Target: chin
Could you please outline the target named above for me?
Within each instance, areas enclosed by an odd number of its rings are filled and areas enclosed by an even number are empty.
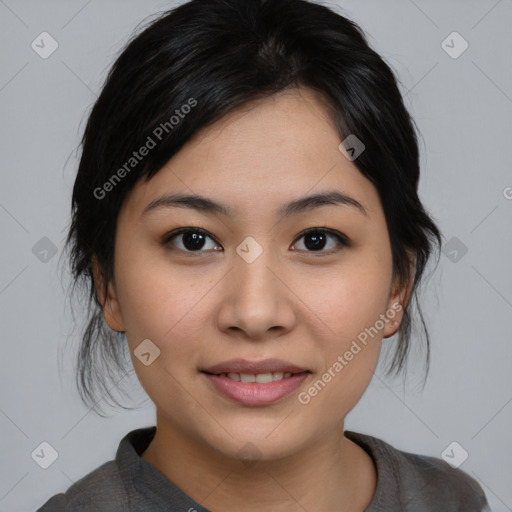
[[[285,429],[282,418],[277,419],[274,413],[273,419],[260,422],[246,419],[234,422],[224,422],[221,428],[217,423],[215,429],[209,428],[207,432],[200,432],[203,441],[216,451],[227,457],[239,460],[246,460],[248,464],[257,461],[269,461],[281,459],[292,455],[301,449],[313,437],[313,433],[309,438],[302,428],[297,432],[290,431],[290,424]],[[297,430],[295,425],[292,430]]]

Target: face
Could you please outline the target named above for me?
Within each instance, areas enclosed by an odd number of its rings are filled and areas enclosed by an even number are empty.
[[[235,458],[246,442],[254,443],[263,459],[271,459],[294,453],[342,427],[344,418],[365,392],[378,361],[382,339],[397,331],[403,311],[404,290],[393,289],[391,248],[385,219],[376,188],[338,148],[341,140],[317,96],[303,89],[282,92],[226,117],[198,134],[148,182],[139,182],[126,199],[119,214],[115,244],[114,281],[110,284],[104,310],[110,328],[125,331],[137,377],[157,408],[159,420],[169,428],[227,456]],[[225,383],[226,378],[209,376],[201,370],[238,358],[254,362],[275,358],[308,371],[272,384]],[[156,200],[171,194],[199,195],[224,206],[228,212],[173,204]],[[352,198],[352,202],[319,201],[284,211],[285,205],[304,197],[324,193],[337,193]],[[147,366],[134,353],[145,339],[145,347]],[[245,392],[250,385],[273,387],[271,391]],[[219,390],[214,381],[223,389],[235,389],[238,399]]]

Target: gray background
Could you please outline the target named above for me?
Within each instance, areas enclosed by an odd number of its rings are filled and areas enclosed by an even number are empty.
[[[460,467],[480,482],[495,512],[512,510],[512,400],[510,320],[512,316],[512,239],[510,227],[512,218],[511,126],[512,106],[512,1],[353,0],[327,3],[336,9],[340,7],[369,34],[369,42],[399,74],[402,92],[421,132],[422,167],[421,196],[451,245],[447,249],[421,297],[432,340],[432,368],[425,389],[421,391],[422,352],[412,352],[408,380],[383,378],[385,352],[367,393],[346,420],[346,429],[375,435],[402,450],[439,457],[451,441],[457,441],[470,455]],[[77,166],[77,147],[88,109],[96,97],[109,66],[138,23],[147,16],[175,4],[161,1],[30,1],[0,0],[0,121],[1,147],[0,227],[3,241],[0,256],[0,307],[2,334],[0,402],[0,511],[34,511],[51,496],[68,488],[72,483],[114,456],[120,439],[131,429],[155,424],[154,408],[134,378],[128,377],[128,389],[133,389],[134,403],[144,402],[137,411],[113,411],[111,417],[101,418],[83,406],[74,387],[73,366],[78,339],[67,302],[67,280],[58,267],[69,218],[71,189]],[[42,59],[30,46],[42,31],[48,31],[60,46],[48,59]],[[30,456],[43,440],[51,444],[60,456],[48,469],[42,469]],[[456,59],[447,54],[440,43],[455,30],[470,44],[467,50]],[[56,254],[41,252],[50,242],[55,246]]]

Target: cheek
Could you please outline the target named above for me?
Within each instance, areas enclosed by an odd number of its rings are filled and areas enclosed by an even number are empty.
[[[337,421],[346,416],[359,401],[370,383],[378,362],[381,348],[382,332],[373,328],[383,311],[382,306],[385,295],[369,288],[358,286],[351,286],[347,283],[343,288],[332,289],[326,302],[330,304],[331,309],[322,313],[329,328],[329,337],[322,337],[322,345],[317,343],[315,349],[322,353],[321,364],[311,384],[305,391],[307,396],[302,395],[301,404],[309,400],[312,407],[320,414],[327,410],[336,411],[332,417],[332,421]]]
[[[194,323],[190,326],[190,320],[194,315],[195,310],[209,286],[214,284],[189,271],[185,271],[172,265],[162,256],[155,257],[155,251],[134,250],[130,252],[128,257],[119,257],[116,270],[117,291],[127,337],[132,349],[144,339],[149,338],[159,345],[168,344],[187,326],[190,340],[194,340]]]
[[[207,289],[212,287],[215,282],[205,281],[197,276],[193,279],[185,272],[174,269],[163,261],[159,261],[141,253],[131,253],[131,257],[119,262],[116,277],[118,281],[118,295],[126,331],[126,336],[134,369],[140,383],[155,404],[165,410],[169,400],[169,396],[173,396],[173,403],[180,410],[185,407],[195,407],[189,395],[184,393],[180,383],[188,381],[193,370],[197,365],[201,340],[205,338],[204,331],[206,327],[202,299]],[[160,351],[157,357],[147,367],[137,356],[137,347],[148,338]]]
[[[328,328],[330,336],[346,342],[354,339],[367,328],[374,326],[380,314],[386,312],[391,275],[391,266],[378,265],[369,257],[363,256],[347,264],[331,275],[324,277],[322,284],[309,282],[309,292],[306,296],[309,304]]]
[[[322,332],[328,332],[327,336],[322,336],[323,368],[318,377],[327,381],[325,388],[330,389],[326,393],[320,392],[323,396],[317,403],[345,404],[348,408],[355,405],[370,382],[377,364],[381,348],[383,325],[380,315],[386,312],[391,275],[391,262],[388,266],[379,264],[370,256],[365,262],[361,258],[358,264],[349,265],[326,281],[326,285],[311,287],[316,293],[309,295],[309,303],[322,321]]]

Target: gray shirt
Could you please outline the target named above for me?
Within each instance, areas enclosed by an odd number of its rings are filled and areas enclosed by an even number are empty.
[[[155,435],[156,426],[132,430],[120,442],[115,459],[105,463],[76,482],[64,493],[57,494],[48,500],[37,512],[136,512],[210,512],[183,492],[150,464],[140,457]],[[400,451],[380,439],[367,435],[345,430],[345,436],[363,448],[375,461],[377,469],[377,486],[375,494],[365,512],[491,512],[482,488],[476,480],[460,469],[453,468],[442,459]]]

